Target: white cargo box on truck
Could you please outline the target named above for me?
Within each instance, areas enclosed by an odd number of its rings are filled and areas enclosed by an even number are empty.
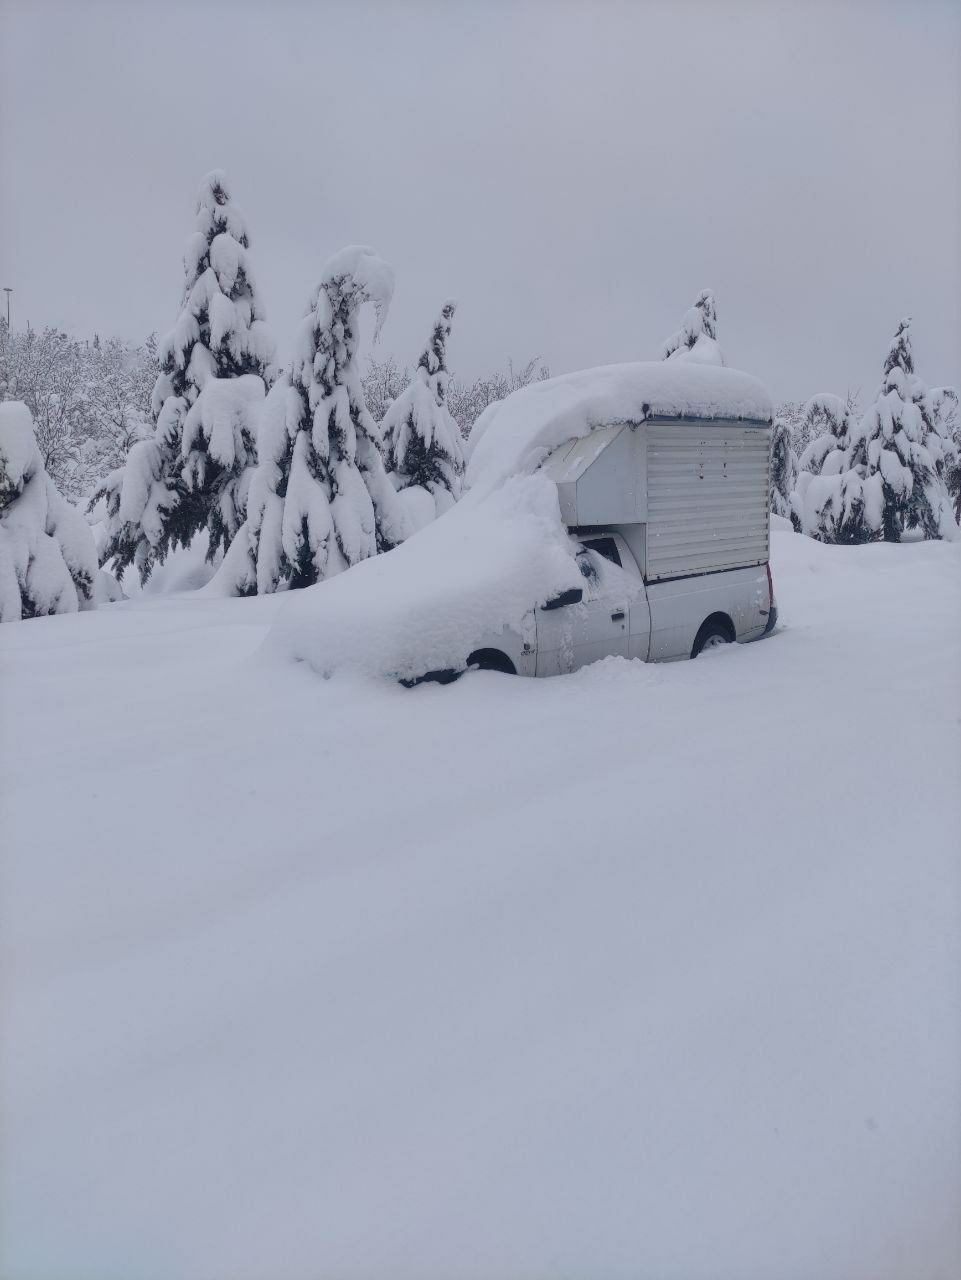
[[[496,409],[473,441],[468,479],[479,484],[507,464],[517,470],[538,470],[556,483],[562,521],[571,528],[622,527],[648,583],[764,564],[769,556],[770,398],[756,380],[735,370],[683,358],[658,363],[612,366],[556,379],[516,394]]]

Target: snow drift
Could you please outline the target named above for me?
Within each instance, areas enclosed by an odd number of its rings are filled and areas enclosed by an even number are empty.
[[[401,690],[384,681],[320,680],[294,664],[249,663],[272,617],[297,597],[155,599],[0,629],[0,777],[3,787],[0,1276],[28,1280],[509,1280],[665,1278],[672,1280],[954,1280],[961,1273],[959,1091],[961,933],[958,633],[961,549],[956,542],[833,548],[790,533],[774,518],[773,563],[784,628],[770,640],[664,666],[610,659],[561,680],[519,680],[480,672],[444,689]]]
[[[506,627],[519,627],[526,613],[561,590],[581,583],[570,542],[560,519],[555,485],[541,476],[515,477],[487,496],[470,496],[391,552],[361,562],[349,572],[290,595],[265,648],[304,660],[324,675],[342,667],[401,677],[460,664],[485,635]]]

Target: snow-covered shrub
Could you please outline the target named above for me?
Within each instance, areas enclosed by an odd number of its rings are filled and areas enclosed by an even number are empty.
[[[359,309],[371,302],[377,314],[377,333],[383,323],[393,290],[393,270],[370,249],[354,245],[339,252],[327,264],[301,324],[290,369],[275,383],[266,399],[258,440],[259,462],[248,493],[247,521],[236,537],[216,578],[219,589],[238,594],[269,593],[283,586],[304,587],[401,542],[410,530],[403,508],[383,465],[378,431],[366,407],[356,363]]]
[[[420,489],[433,500],[424,506],[430,518],[448,509],[461,494],[464,459],[461,433],[450,412],[447,402],[448,374],[446,359],[446,348],[456,304],[449,300],[444,305],[434,325],[430,339],[419,359],[413,379],[389,409],[381,424],[387,466],[391,469],[396,487],[407,497],[411,490]],[[422,522],[409,511],[415,524]]]
[[[152,406],[155,428],[152,438],[134,446],[124,467],[111,474],[93,497],[107,497],[108,537],[105,553],[119,571],[135,562],[143,580],[173,546],[186,546],[201,529],[209,531],[209,557],[229,541],[245,514],[243,505],[254,460],[253,434],[248,413],[243,427],[214,432],[205,428],[224,411],[225,395],[220,389],[211,393],[212,407],[199,410],[186,429],[187,419],[209,381],[257,377],[268,387],[274,378],[274,345],[253,281],[248,253],[249,241],[244,217],[231,199],[222,171],[206,175],[199,196],[195,230],[185,251],[185,291],[180,317],[159,348],[161,370],[153,390]],[[252,397],[244,390],[232,402],[249,405]]]
[[[717,323],[715,299],[712,290],[701,290],[693,307],[686,312],[681,323],[681,328],[666,341],[662,349],[662,359],[669,359],[691,350],[701,337],[717,342]]]
[[[65,500],[46,473],[28,407],[20,401],[0,403],[0,622],[89,608],[95,605],[99,571],[92,532],[80,511]]]
[[[783,517],[790,517],[790,497],[795,487],[798,470],[798,460],[793,448],[791,431],[788,423],[779,417],[774,420],[772,431],[771,456],[771,489],[770,508],[773,513]]]
[[[958,533],[945,480],[945,463],[954,451],[944,435],[939,415],[920,378],[915,374],[910,335],[910,317],[901,321],[884,363],[884,378],[876,399],[851,435],[847,464],[865,476],[865,536],[881,536],[887,541],[898,541],[905,529],[920,528],[925,538],[953,539]],[[868,501],[868,486],[880,491],[880,505]]]

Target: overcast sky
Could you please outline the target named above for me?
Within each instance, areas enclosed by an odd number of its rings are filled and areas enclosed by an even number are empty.
[[[858,387],[873,396],[888,340],[902,314],[913,313],[918,370],[931,384],[961,381],[961,3],[627,3],[414,3],[273,3],[0,0],[0,284],[13,286],[13,321],[136,338],[171,327],[181,298],[183,253],[201,175],[222,166],[248,219],[257,278],[283,350],[325,259],[346,242],[370,243],[395,266],[397,284],[381,347],[413,361],[444,298],[460,302],[450,348],[452,370],[470,375],[539,354],[555,372],[626,359],[653,358],[701,287],[713,287],[727,362],[759,375],[778,399]]]

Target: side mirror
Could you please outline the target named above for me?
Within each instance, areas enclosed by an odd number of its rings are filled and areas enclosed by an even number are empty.
[[[571,588],[562,592],[542,605],[541,608],[546,611],[556,609],[581,602],[583,597],[583,590],[580,588]]]

